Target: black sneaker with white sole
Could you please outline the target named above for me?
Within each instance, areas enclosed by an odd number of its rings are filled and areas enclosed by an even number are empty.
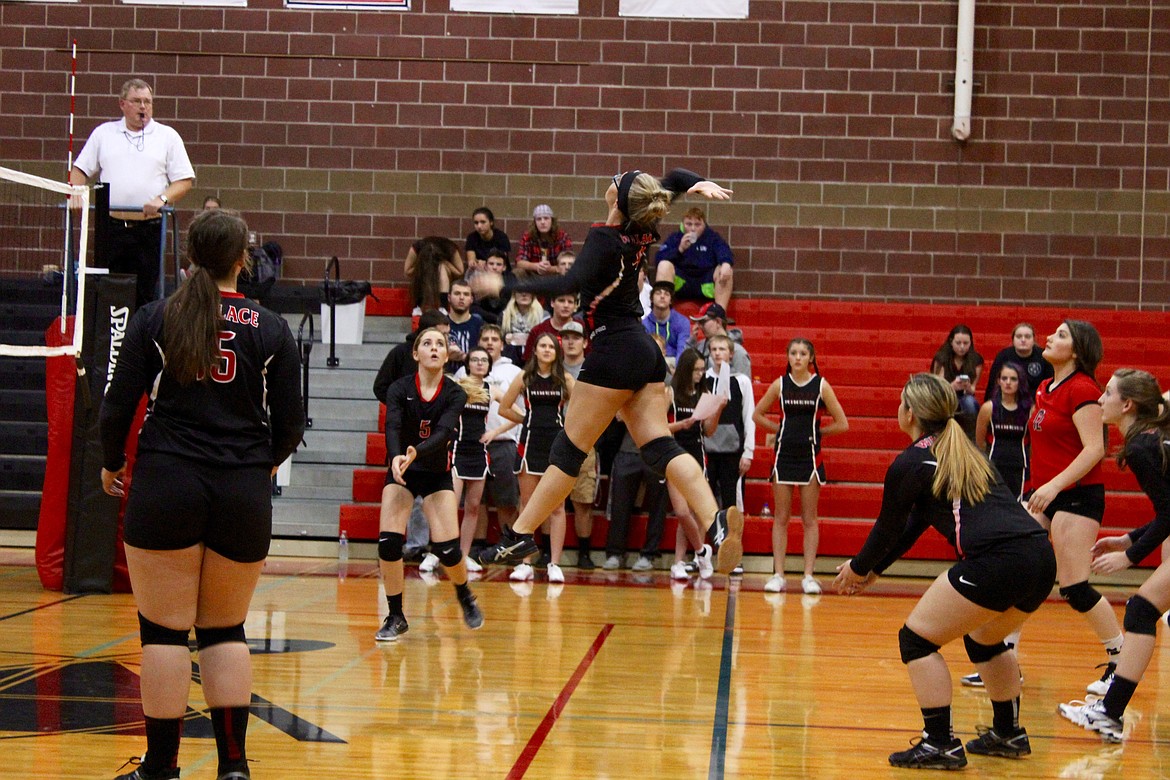
[[[966,742],[966,750],[974,754],[1013,758],[1020,758],[1031,754],[1030,744],[1026,731],[1021,728],[1015,735],[1009,736],[1001,735],[992,728],[977,726],[978,738]]]
[[[956,770],[961,769],[967,765],[967,761],[962,742],[956,738],[945,744],[936,745],[923,736],[916,742],[912,741],[910,749],[891,754],[888,759],[890,764],[896,767],[918,769],[933,769]]]
[[[119,768],[123,768],[129,765],[136,765],[136,767],[132,772],[116,776],[114,780],[177,780],[180,776],[180,770],[176,768],[172,770],[163,770],[156,772],[147,772],[141,763],[141,759],[134,757],[129,760]]]
[[[392,642],[396,641],[409,630],[408,623],[402,615],[387,615],[381,627],[375,634],[375,640],[378,642]]]
[[[743,532],[744,524],[742,512],[736,507],[732,506],[715,514],[711,528],[712,544],[717,550],[715,570],[722,574],[730,574],[741,563],[743,554]]]
[[[519,564],[526,558],[539,550],[538,546],[531,534],[518,534],[505,526],[501,531],[501,537],[498,543],[481,551],[479,558],[480,563],[486,565],[492,564],[511,565]]]

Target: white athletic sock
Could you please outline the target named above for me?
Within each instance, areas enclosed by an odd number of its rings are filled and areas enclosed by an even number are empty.
[[[1102,641],[1109,659],[1112,660],[1120,654],[1124,640],[1124,635],[1120,634],[1111,639]]]

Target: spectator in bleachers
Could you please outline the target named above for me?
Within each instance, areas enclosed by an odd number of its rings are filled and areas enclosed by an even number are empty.
[[[496,437],[488,443],[489,471],[485,486],[485,495],[495,507],[499,524],[509,528],[518,515],[519,501],[519,488],[515,468],[518,458],[517,445],[521,430],[515,426],[508,428],[504,427],[505,420],[499,413],[499,400],[492,398],[486,423],[489,430],[500,430]],[[499,391],[500,397],[522,369],[503,353],[503,336],[499,325],[485,323],[480,330],[479,346],[486,350],[491,358],[491,367],[486,381],[495,390]],[[482,527],[486,530],[486,501],[481,506]]]
[[[500,404],[500,415],[506,419],[523,424],[517,465],[522,503],[527,503],[547,468],[553,442],[564,426],[564,408],[568,404],[575,380],[564,372],[562,347],[554,334],[546,334],[537,338],[532,356],[505,392]],[[559,565],[564,543],[566,524],[565,508],[563,502],[547,517],[550,552],[547,574],[550,584],[564,583],[564,576]],[[533,567],[527,561],[515,567],[509,578],[515,581],[531,580],[534,576]],[[512,404],[522,398],[526,413],[519,414]]]
[[[570,322],[583,322],[580,318],[574,317],[579,305],[579,297],[576,292],[556,294],[551,303],[552,315],[532,328],[525,343],[523,357],[526,362],[531,356],[537,340],[541,335],[548,333],[558,337],[563,328]]]
[[[695,348],[710,364],[709,340],[712,336],[721,335],[728,337],[735,345],[731,366],[733,371],[751,378],[752,374],[750,353],[743,347],[743,332],[737,328],[729,329],[729,325],[734,324],[734,320],[729,319],[726,310],[718,303],[710,303],[703,306],[697,315],[690,318],[692,323],[691,337],[686,346]]]
[[[1027,371],[1018,363],[1011,360],[992,370],[993,384],[988,399],[981,407],[977,418],[975,444],[986,453],[990,442],[989,457],[996,466],[1008,487],[1017,498],[1021,497],[1028,474],[1028,448],[1026,440],[1027,426],[1033,403]]]
[[[1017,363],[1025,370],[1019,377],[1031,388],[1037,388],[1042,381],[1053,376],[1053,368],[1043,357],[1043,350],[1035,344],[1035,332],[1033,326],[1025,321],[1015,325],[1012,334],[1012,345],[1001,350],[996,356],[990,369],[984,395],[984,400],[991,400],[999,368],[1009,361]]]
[[[464,275],[465,267],[463,258],[456,244],[448,238],[429,236],[416,241],[409,251],[405,261],[404,272],[409,284],[412,303],[420,311],[433,308],[446,309],[451,282]]]
[[[693,417],[694,409],[703,393],[707,361],[693,349],[687,349],[679,356],[674,374],[667,388],[669,399],[669,427],[677,442],[705,469],[706,460],[701,436],[713,434],[719,418],[717,413],[700,422]],[[688,542],[695,553],[695,563],[701,580],[709,579],[713,573],[712,551],[710,546],[704,543],[701,527],[682,494],[675,485],[668,482],[668,493],[673,510],[678,520],[675,543],[675,560],[671,568],[671,579],[688,580],[689,573],[684,559]]]
[[[484,294],[476,297],[472,310],[479,314],[487,323],[500,324],[503,311],[510,299],[511,293],[510,289],[506,285],[498,293]],[[511,274],[506,269],[506,256],[501,254],[499,250],[491,249],[484,263],[485,269],[506,279]]]
[[[674,288],[672,282],[660,281],[652,285],[651,302],[651,311],[641,320],[648,333],[662,337],[665,342],[665,353],[668,361],[672,366],[676,363],[678,357],[686,347],[690,334],[690,322],[687,317],[673,309]]]
[[[222,208],[220,199],[214,195],[209,195],[204,198],[201,210],[205,211],[210,210],[218,209]]]
[[[705,388],[709,392],[725,395],[728,400],[719,417],[715,432],[710,436],[704,436],[703,444],[707,459],[707,476],[713,493],[722,510],[735,505],[742,510],[743,499],[742,482],[753,461],[755,441],[755,424],[753,417],[755,402],[751,378],[735,370],[733,356],[736,348],[730,337],[718,333],[707,339],[710,353]],[[730,386],[722,387],[719,382],[720,366],[730,364]]]
[[[455,369],[462,365],[467,354],[472,347],[478,344],[480,330],[484,323],[483,317],[471,310],[474,298],[470,284],[466,280],[459,279],[452,282],[449,297],[448,318],[450,326],[450,347],[451,361],[456,364]]]
[[[546,275],[560,273],[556,263],[559,255],[572,247],[572,241],[564,230],[560,229],[551,207],[542,203],[533,210],[533,223],[521,238],[515,261],[515,272],[518,277],[533,275]]]
[[[772,534],[774,574],[765,585],[766,592],[783,592],[786,588],[784,573],[794,485],[799,487],[803,530],[803,593],[813,595],[823,592],[813,573],[819,541],[819,523],[817,511],[820,488],[826,481],[824,466],[820,454],[822,438],[848,431],[848,421],[831,385],[820,374],[812,341],[797,337],[788,343],[786,372],[771,384],[755,408],[753,418],[757,426],[775,434],[775,456],[771,476],[775,506]],[[779,400],[781,416],[780,424],[774,422],[766,415]],[[829,425],[821,427],[821,412],[827,412],[833,419]]]
[[[524,351],[530,331],[550,316],[531,292],[515,290],[504,309],[501,318],[501,326],[506,344],[505,351],[516,363],[523,362]]]
[[[472,215],[474,230],[466,237],[464,251],[469,273],[486,269],[486,260],[494,249],[505,259],[505,267],[502,272],[510,274],[511,269],[506,260],[511,254],[511,245],[509,237],[501,230],[495,228],[494,215],[489,208],[483,206],[476,209]]]
[[[974,390],[977,386],[983,369],[984,360],[974,347],[972,330],[965,325],[959,324],[951,329],[946,340],[935,354],[931,367],[931,373],[943,377],[954,389],[959,400],[960,413],[973,418],[978,413],[979,405],[976,399]]]
[[[576,253],[570,250],[565,250],[558,255],[556,264],[559,273],[563,275],[568,273],[576,259]]]
[[[591,548],[591,539],[593,528],[593,506],[597,496],[598,464],[596,449],[592,447],[587,454],[569,498],[573,507],[575,532],[578,539],[578,560],[577,565],[579,569],[592,569]],[[566,374],[576,380],[583,366],[588,341],[581,322],[574,320],[564,325],[559,332],[563,354],[563,364]]]
[[[683,216],[682,229],[664,239],[656,254],[656,281],[670,281],[675,289],[677,299],[684,300],[714,301],[724,308],[728,307],[733,289],[733,253],[721,235],[707,226],[704,209],[696,206],[689,209]]]

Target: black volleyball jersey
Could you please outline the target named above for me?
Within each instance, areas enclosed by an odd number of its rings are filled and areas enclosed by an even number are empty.
[[[935,437],[928,435],[916,441],[896,458],[887,471],[880,513],[862,549],[850,562],[854,572],[863,576],[872,571],[880,574],[910,548],[928,526],[933,526],[953,545],[960,559],[980,555],[1008,541],[1034,536],[1046,538],[1047,533],[1018,502],[995,472],[996,482],[983,501],[975,504],[935,497],[932,490],[937,461],[931,449]]]
[[[825,408],[822,395],[822,377],[816,373],[803,385],[798,385],[787,372],[782,378],[779,399],[780,407],[783,414],[775,443],[776,450],[799,456],[814,456],[820,452],[821,442],[819,419],[821,411]]]
[[[522,438],[532,430],[557,431],[563,428],[563,391],[555,382],[551,376],[543,376],[535,374],[525,389],[523,396],[526,409]]]
[[[1005,410],[1001,406],[993,405],[990,421],[992,440],[989,456],[1003,474],[1006,469],[1022,470],[1027,468],[1027,449],[1026,444],[1027,422],[1018,420],[1016,411]]]
[[[640,228],[632,224],[622,227],[595,223],[591,228],[573,266],[566,275],[533,276],[517,281],[514,289],[555,296],[564,293],[579,293],[586,327],[590,335],[597,329],[611,328],[631,319],[640,329],[644,314],[640,301],[638,270],[646,258],[649,247],[660,239],[654,228]],[[683,194],[704,178],[684,169],[674,169],[660,181],[663,187],[676,195]]]
[[[1155,514],[1153,521],[1129,533],[1134,544],[1125,552],[1133,563],[1140,563],[1170,535],[1170,478],[1163,466],[1164,446],[1159,444],[1159,437],[1153,432],[1144,432],[1134,437],[1126,451],[1126,463],[1137,479],[1139,485],[1153,503]]]
[[[472,452],[484,451],[486,445],[479,440],[486,432],[486,420],[490,407],[490,401],[481,403],[466,402],[459,416],[453,446],[455,454],[465,451]]]
[[[700,422],[679,430],[673,434],[676,440],[685,447],[691,446],[702,447],[702,426]],[[671,418],[674,422],[684,421],[692,417],[694,412],[694,403],[681,402],[676,394],[672,401],[670,410]]]
[[[209,377],[181,387],[164,369],[167,351],[163,322],[165,301],[151,302],[135,313],[127,328],[113,375],[102,403],[100,415],[105,468],[116,472],[125,462],[125,441],[142,395],[148,394],[147,414],[138,438],[138,453],[159,452],[220,466],[274,466],[285,460],[300,443],[306,422],[300,388],[300,358],[286,320],[240,294],[223,292],[221,296],[224,320],[220,336],[220,360]]]
[[[416,447],[416,458],[407,470],[434,472],[443,472],[450,470],[450,445],[468,397],[462,387],[449,376],[443,375],[437,389],[430,398],[425,398],[419,388],[418,373],[396,380],[387,391],[385,433],[388,464],[396,456],[405,454],[408,447]]]

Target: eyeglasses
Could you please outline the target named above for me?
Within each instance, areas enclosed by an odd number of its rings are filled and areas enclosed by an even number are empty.
[[[485,357],[472,357],[467,359],[469,363],[481,363],[486,364],[490,361]]]
[[[131,104],[144,107],[152,105],[152,98],[124,98],[125,102],[131,103]]]

